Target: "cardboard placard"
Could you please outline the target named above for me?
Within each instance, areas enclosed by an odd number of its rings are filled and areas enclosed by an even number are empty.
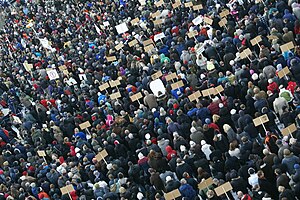
[[[216,93],[220,93],[219,94],[224,91],[224,89],[222,85],[220,85],[216,87],[215,88]]]
[[[223,18],[230,14],[229,10],[227,9],[224,10],[219,14],[221,18]]]
[[[290,71],[288,67],[283,68],[282,70],[278,71],[278,76],[280,79],[284,77],[288,74],[290,73]]]
[[[131,96],[130,97],[131,101],[133,102],[138,100],[142,98],[143,97],[141,93],[142,92],[139,92]]]
[[[248,48],[246,49],[242,52],[241,52],[239,56],[241,59],[248,58],[252,53],[250,49]]]
[[[155,2],[155,6],[157,6],[158,7],[163,5],[165,3],[163,2],[165,1],[161,0],[157,2]]]
[[[260,35],[254,38],[255,39],[250,40],[250,42],[252,45],[253,46],[254,46],[260,42],[262,41],[262,39]]]
[[[174,79],[177,78],[177,74],[175,72],[170,74],[169,74],[165,76],[166,81],[169,81]]]
[[[163,23],[163,20],[162,19],[158,19],[158,20],[153,21],[154,25],[159,25]]]
[[[154,41],[157,42],[157,41],[162,39],[166,37],[164,33],[161,33],[154,35]]]
[[[200,5],[194,5],[193,7],[194,12],[195,11],[203,9],[203,8],[202,4],[198,4]]]
[[[293,132],[297,131],[297,128],[295,124],[291,124],[291,125],[281,130],[283,136],[287,136],[291,134],[291,136]]]
[[[172,4],[173,9],[175,9],[181,6],[181,3],[179,2],[174,2],[176,3]]]
[[[137,44],[139,42],[135,39],[133,40],[128,43],[129,47],[131,47]]]
[[[46,155],[45,151],[43,150],[38,150],[37,152],[38,156],[43,157],[47,156]]]
[[[213,20],[207,17],[204,17],[204,22],[207,24],[212,25],[213,21]]]
[[[127,32],[129,30],[126,24],[127,23],[122,23],[116,26],[115,27],[119,35],[120,34]]]
[[[133,25],[138,24],[140,20],[138,19],[140,18],[136,18],[132,20],[131,21],[132,26]]]
[[[104,158],[108,156],[108,155],[107,151],[105,149],[103,150],[96,155],[95,157],[97,161],[102,161],[100,160],[106,159]]]
[[[31,72],[31,69],[33,69],[33,64],[29,64],[26,62],[24,63],[23,64],[23,65],[25,69],[27,72]]]
[[[105,90],[110,87],[108,83],[107,82],[99,86],[99,90],[101,91]]]
[[[121,96],[120,92],[116,92],[111,94],[110,95],[110,99],[113,100],[120,98]]]
[[[215,95],[216,93],[215,88],[208,88],[210,89],[203,90],[201,91],[203,96],[205,97],[208,96]]]
[[[47,70],[47,74],[50,80],[54,80],[59,78],[59,76],[56,70],[57,69],[50,69],[52,70]]]
[[[155,80],[161,77],[162,76],[162,72],[160,71],[157,72],[151,75],[152,80]]]
[[[117,79],[115,80],[111,80],[109,81],[109,85],[112,87],[116,87],[122,83],[119,82],[121,81]]]
[[[144,51],[147,52],[148,52],[155,48],[153,44],[152,44],[150,45],[149,45],[145,47],[144,46]]]
[[[269,121],[268,116],[265,114],[261,116],[254,119],[253,120],[255,126],[258,126],[263,124]]]
[[[177,189],[174,190],[168,193],[165,193],[164,196],[165,200],[174,200],[179,197],[181,196],[181,194],[179,190]]]
[[[286,44],[280,46],[281,51],[284,52],[288,51],[294,48],[294,46],[293,42],[290,42]]]
[[[66,69],[68,68],[64,65],[62,65],[58,67],[60,71],[68,70]]]
[[[273,35],[270,35],[266,37],[270,40],[279,39],[277,36]]]
[[[79,124],[80,129],[83,130],[87,128],[91,127],[91,125],[89,121],[86,121],[86,122]]]
[[[184,6],[188,8],[188,7],[192,7],[193,5],[193,3],[191,2],[186,2],[188,3],[184,3]]]
[[[143,6],[147,5],[146,4],[146,0],[139,0],[140,4]]]
[[[219,24],[221,27],[225,26],[225,28],[227,24],[227,20],[228,19],[224,18],[219,22]]]
[[[207,179],[198,184],[198,188],[199,190],[203,190],[203,189],[207,188],[213,184],[213,178],[211,177]]]
[[[119,44],[115,46],[115,49],[118,51],[124,47],[124,44],[123,43],[119,43]]]
[[[60,190],[62,194],[63,195],[68,194],[73,191],[74,191],[74,189],[73,185],[69,184],[71,185],[68,185],[64,187],[60,188]]]
[[[143,46],[146,46],[150,44],[153,44],[153,40],[152,39],[148,39],[148,40],[143,41]]]
[[[198,35],[198,32],[195,30],[192,31],[187,33],[188,37],[191,38],[192,38]]]
[[[108,56],[110,57],[106,57],[106,58],[108,62],[112,62],[117,60],[115,56]]]
[[[161,12],[160,11],[156,11],[156,12],[151,14],[151,17],[154,18],[155,18],[161,15]]]
[[[232,190],[233,189],[231,184],[229,183],[231,182],[227,182],[218,187],[214,189],[218,197],[219,196],[220,196],[225,193]]]
[[[200,96],[201,98],[201,94],[199,90],[190,95],[188,97],[191,102],[197,100]]]
[[[184,86],[184,82],[183,84],[182,80],[179,81],[172,84],[171,85],[172,90],[174,90]]]
[[[192,20],[192,21],[194,25],[198,25],[203,22],[203,16],[199,15],[199,16]]]

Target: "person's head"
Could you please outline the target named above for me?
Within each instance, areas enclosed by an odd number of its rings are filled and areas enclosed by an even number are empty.
[[[260,178],[264,178],[264,172],[261,170],[260,169],[257,173],[258,177]]]

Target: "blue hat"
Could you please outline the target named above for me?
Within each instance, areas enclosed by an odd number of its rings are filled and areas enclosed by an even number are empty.
[[[294,167],[294,169],[300,169],[300,165],[299,164],[295,164]]]
[[[206,118],[205,121],[206,124],[210,124],[211,122],[212,121],[208,118]]]

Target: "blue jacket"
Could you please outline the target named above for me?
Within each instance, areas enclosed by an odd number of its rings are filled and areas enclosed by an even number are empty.
[[[179,188],[179,192],[180,191],[182,197],[186,197],[189,200],[193,200],[196,196],[196,192],[192,187],[192,186],[188,184],[183,184],[185,185],[181,185]]]

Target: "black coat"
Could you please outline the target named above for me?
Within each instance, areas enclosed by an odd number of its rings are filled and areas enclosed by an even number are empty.
[[[261,190],[269,194],[273,199],[277,200],[278,198],[278,191],[275,185],[270,182],[266,179],[263,179],[259,178],[258,181],[259,185]]]

